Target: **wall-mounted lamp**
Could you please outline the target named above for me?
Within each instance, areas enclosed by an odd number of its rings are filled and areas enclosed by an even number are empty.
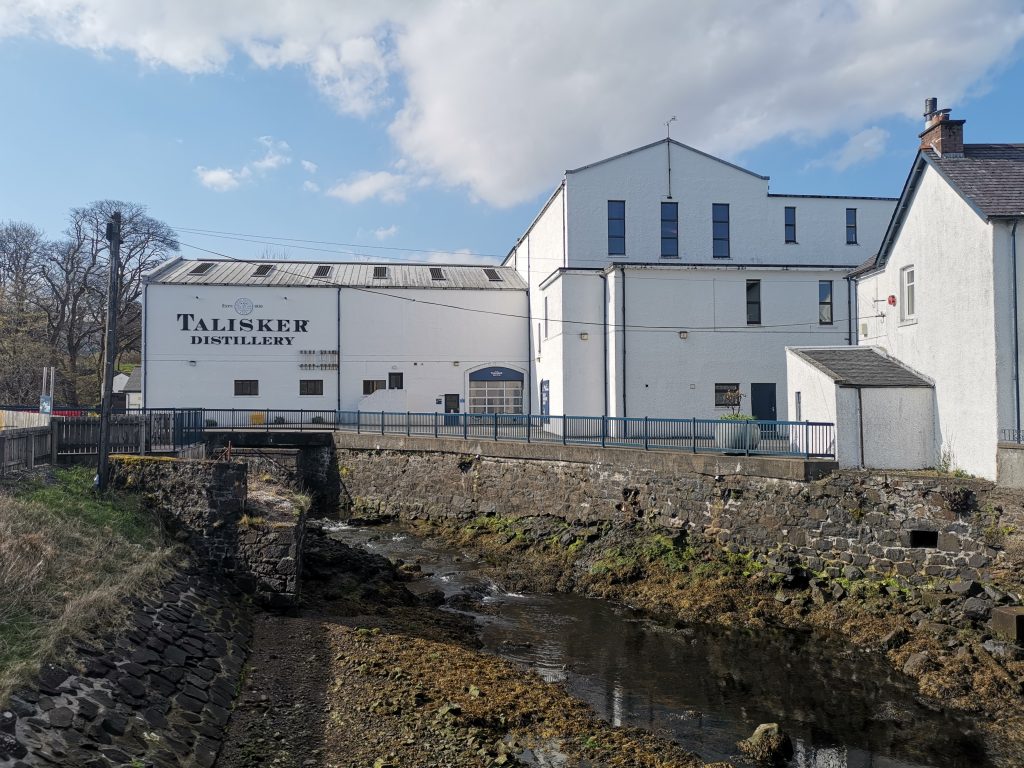
[[[582,332],[579,334],[579,338],[584,341],[588,340],[589,338],[589,333],[587,332]]]
[[[453,365],[454,367],[458,367],[460,364],[460,362],[458,361],[453,361]]]
[[[685,331],[679,331],[678,335],[681,340],[687,340],[688,338],[688,331],[683,330]]]
[[[189,360],[188,363],[190,367],[195,367],[197,364],[198,363],[194,360]]]

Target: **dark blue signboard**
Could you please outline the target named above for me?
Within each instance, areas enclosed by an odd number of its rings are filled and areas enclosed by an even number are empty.
[[[471,381],[487,381],[491,380],[510,381],[523,381],[524,377],[523,373],[507,367],[490,367],[471,372],[469,377]]]

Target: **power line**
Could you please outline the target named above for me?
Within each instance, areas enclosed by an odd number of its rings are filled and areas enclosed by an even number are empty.
[[[261,235],[184,227],[171,227],[175,230],[192,234],[253,243],[332,253],[358,255],[368,255],[352,251],[340,251],[293,244],[294,243],[307,243],[315,245],[331,245],[346,248],[410,252],[415,253],[442,254],[488,258],[505,258],[501,255],[481,253],[464,250],[456,250],[413,248],[379,245],[357,244],[329,241]]]
[[[807,326],[817,327],[813,320],[798,323],[731,326],[702,326],[660,325],[620,324],[589,321],[549,318],[549,322],[561,323],[567,325],[608,328],[614,330],[673,332],[685,331],[690,332],[732,332],[761,333],[770,332],[761,329],[792,328]],[[538,319],[527,315],[466,307],[393,294],[370,288],[341,284],[329,278],[312,277],[282,268],[279,263],[277,268],[279,272],[301,278],[304,282],[315,281],[326,287],[341,288],[414,303],[479,314],[529,320]],[[251,263],[249,260],[231,256],[223,253],[182,242],[182,245],[236,262]],[[857,320],[868,319],[876,315],[857,317]]]

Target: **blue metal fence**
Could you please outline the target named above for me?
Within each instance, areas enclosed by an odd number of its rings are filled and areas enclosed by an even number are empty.
[[[149,420],[151,432],[167,435],[166,442],[185,445],[200,440],[204,432],[214,430],[276,431],[341,430],[372,434],[442,437],[462,439],[551,443],[741,455],[785,456],[806,458],[835,458],[835,424],[822,422],[766,421],[746,421],[718,419],[667,419],[663,418],[541,415],[266,409],[151,409],[128,410],[128,414],[151,414],[158,420]]]

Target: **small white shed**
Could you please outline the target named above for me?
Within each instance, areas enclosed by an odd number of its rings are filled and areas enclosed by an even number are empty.
[[[876,347],[864,346],[788,348],[786,352],[789,412],[796,421],[831,422],[836,425],[836,457],[840,467],[863,467],[877,469],[918,469],[936,466],[939,453],[935,444],[934,387],[932,382]]]

